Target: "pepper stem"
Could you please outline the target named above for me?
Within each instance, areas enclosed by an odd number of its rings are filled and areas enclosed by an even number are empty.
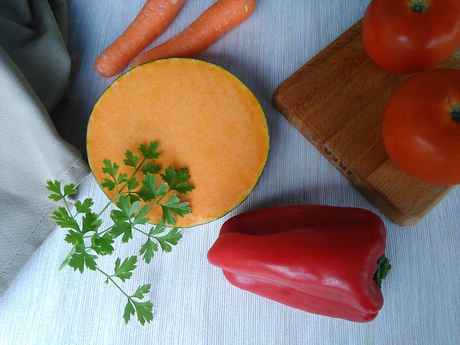
[[[452,120],[457,122],[460,123],[460,103],[455,103],[450,109],[449,113],[451,117]]]
[[[429,4],[428,0],[412,0],[409,5],[413,12],[419,13],[423,13],[424,12],[428,9],[429,5]]]
[[[381,287],[382,283],[382,282],[386,277],[391,269],[391,266],[388,259],[384,254],[378,261],[377,264],[377,270],[374,275],[374,278],[379,286]]]

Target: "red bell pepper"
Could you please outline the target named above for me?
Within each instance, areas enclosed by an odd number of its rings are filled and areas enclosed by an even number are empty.
[[[314,205],[291,205],[260,209],[244,213],[230,218],[223,224],[218,238],[209,251],[207,257],[210,263],[222,269],[227,280],[235,286],[294,308],[321,315],[344,319],[356,322],[368,322],[374,319],[383,306],[383,297],[380,285],[390,266],[384,254],[386,246],[386,230],[383,222],[377,215],[364,209]]]

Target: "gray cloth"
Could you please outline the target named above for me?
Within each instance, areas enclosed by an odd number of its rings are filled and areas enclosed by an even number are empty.
[[[55,227],[49,215],[56,206],[48,197],[48,192],[45,187],[47,180],[60,180],[63,184],[72,183],[78,184],[90,171],[78,151],[60,138],[51,121],[49,115],[58,104],[66,89],[70,71],[70,58],[66,48],[67,22],[66,2],[62,0],[0,0],[0,199],[0,298],[4,293],[36,250]]]

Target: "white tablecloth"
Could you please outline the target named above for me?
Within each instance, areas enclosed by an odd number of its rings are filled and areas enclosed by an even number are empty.
[[[266,112],[271,138],[271,150],[266,168],[255,190],[245,202],[224,218],[202,226],[184,230],[184,237],[171,253],[157,254],[150,265],[140,265],[137,273],[127,285],[133,289],[147,282],[153,283],[150,298],[154,305],[154,320],[143,327],[133,320],[126,326],[122,318],[125,299],[113,285],[106,285],[100,273],[87,271],[81,275],[68,267],[60,271],[56,270],[70,249],[64,241],[64,230],[56,229],[35,254],[0,302],[0,345],[31,344],[122,344],[163,344],[167,345],[232,344],[288,344],[458,344],[460,337],[460,278],[458,260],[460,253],[459,207],[460,191],[457,187],[423,220],[415,226],[404,228],[392,224],[372,205],[295,129],[274,108],[271,100],[273,92],[279,84],[354,23],[361,18],[369,1],[338,1],[261,0],[253,16],[197,57],[225,68],[238,77],[254,92]],[[382,217],[388,229],[388,255],[393,268],[383,285],[385,304],[377,319],[367,324],[361,324],[309,314],[268,300],[233,287],[224,278],[221,271],[207,262],[206,253],[214,242],[223,222],[233,215],[255,208],[293,203],[307,203],[361,207],[373,211]],[[111,81],[98,75],[92,66],[97,55],[124,30],[142,6],[144,0],[71,0],[69,4],[69,48],[73,63],[68,93],[60,108],[62,117],[57,125],[64,138],[84,150],[86,122],[94,103]],[[156,43],[161,42],[180,31],[211,4],[213,0],[192,0],[187,2],[174,22]],[[90,175],[81,186],[78,198],[92,197],[98,207],[107,200]],[[129,246],[120,247],[119,256],[128,256],[142,244],[142,238],[135,238]],[[112,267],[111,257],[101,263]]]

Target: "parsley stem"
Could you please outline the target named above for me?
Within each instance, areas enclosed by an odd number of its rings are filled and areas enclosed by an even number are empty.
[[[74,253],[76,248],[75,244],[69,252],[65,259],[60,266],[59,265],[58,271],[62,270],[68,263],[70,258]]]
[[[156,204],[160,204],[161,200],[170,192],[173,190],[169,187],[168,186],[168,190],[156,201]]]
[[[130,300],[131,300],[131,296],[128,295],[114,280],[111,276],[102,270],[100,268],[96,267],[96,270],[103,274],[105,277],[106,275],[107,280],[110,280],[115,286],[119,290]]]
[[[112,199],[110,199],[109,203],[106,204],[99,213],[98,212],[97,218],[100,218],[104,212],[109,208],[107,207],[110,207],[115,200],[120,194],[121,193],[117,193]]]
[[[112,230],[114,226],[113,224],[112,226],[111,226],[104,230],[98,233],[99,235],[103,235],[108,232]],[[93,236],[88,236],[91,237]]]
[[[149,213],[154,207],[158,206],[161,206],[161,203],[160,203],[163,198],[171,191],[173,190],[170,187],[160,198],[156,199],[155,200],[153,205],[151,206],[150,207],[148,211]]]
[[[150,238],[151,236],[151,235],[144,231],[136,227],[133,227],[133,229],[145,235]]]
[[[75,217],[72,213],[69,205],[66,199],[66,196],[65,196],[61,194],[61,195],[63,198],[64,203],[65,207],[66,208],[68,213],[71,217],[75,219]]]

